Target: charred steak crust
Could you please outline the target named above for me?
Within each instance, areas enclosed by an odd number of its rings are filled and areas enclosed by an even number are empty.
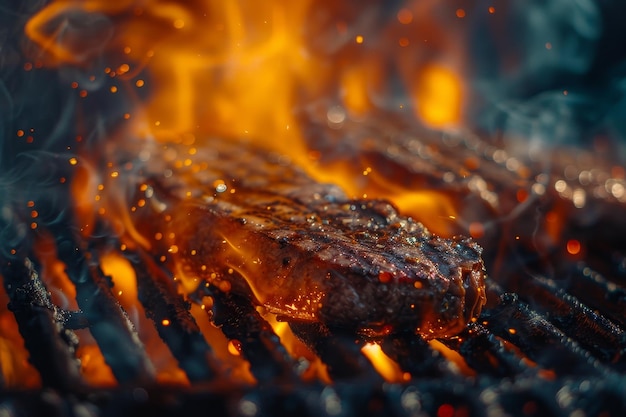
[[[458,237],[446,239],[433,235],[420,223],[399,215],[394,207],[384,200],[350,200],[336,186],[318,183],[290,164],[274,163],[272,156],[238,148],[235,155],[227,148],[211,154],[202,172],[179,172],[175,181],[157,176],[147,178],[154,186],[156,199],[168,208],[157,215],[141,215],[142,219],[165,235],[176,235],[172,242],[177,249],[173,258],[176,270],[183,275],[211,282],[222,288],[252,295],[258,303],[287,320],[318,321],[328,326],[378,333],[411,329],[427,337],[448,337],[459,333],[470,320],[478,315],[485,302],[484,271],[480,247],[470,239]],[[224,181],[224,192],[216,191],[216,181]],[[195,190],[196,194],[190,197],[187,190]]]

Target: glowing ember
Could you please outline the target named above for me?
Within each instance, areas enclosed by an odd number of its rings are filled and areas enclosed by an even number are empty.
[[[581,245],[579,241],[574,239],[569,239],[566,244],[567,250],[571,255],[576,255],[580,253],[581,249]]]

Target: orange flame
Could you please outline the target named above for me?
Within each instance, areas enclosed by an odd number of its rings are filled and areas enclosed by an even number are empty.
[[[367,343],[361,350],[364,355],[369,359],[374,367],[385,380],[389,382],[405,382],[411,379],[411,373],[403,372],[397,363],[387,356],[382,350],[380,345],[373,343]]]
[[[449,363],[454,365],[457,371],[469,376],[474,376],[476,372],[471,368],[469,366],[463,357],[457,352],[451,349],[441,342],[435,339],[428,341],[431,348],[439,352],[444,357],[448,359]]]
[[[28,21],[25,27],[25,31],[29,38],[37,44],[49,55],[44,57],[46,66],[58,66],[66,64],[84,64],[93,58],[99,51],[98,41],[107,41],[107,31],[102,28],[97,28],[89,33],[89,27],[81,26],[72,24],[72,19],[79,19],[91,13],[96,16],[100,13],[115,14],[126,10],[135,0],[124,0],[113,2],[108,2],[96,0],[88,0],[80,2],[72,0],[56,0],[48,5]],[[85,31],[94,36],[91,40],[85,38]]]
[[[138,299],[137,286],[135,273],[129,261],[120,254],[115,252],[104,254],[100,259],[103,271],[107,275],[112,277],[114,285],[113,292],[120,303],[129,314],[137,329],[140,337],[150,357],[155,359],[154,363],[157,373],[157,381],[163,382],[188,385],[189,381],[183,371],[179,368],[175,359],[156,331],[154,323],[147,319],[144,309]]]
[[[146,149],[137,149],[138,163],[146,163],[155,148],[159,158],[186,167],[193,164],[190,158],[161,149],[158,144],[174,143],[185,146],[190,157],[201,147],[212,147],[215,140],[233,140],[279,152],[320,181],[329,181],[341,185],[350,197],[390,198],[404,212],[422,221],[439,234],[451,234],[456,208],[450,198],[436,190],[417,190],[395,184],[368,166],[352,165],[348,160],[326,166],[314,151],[316,138],[310,137],[311,124],[319,123],[318,109],[323,108],[324,121],[332,129],[341,129],[345,121],[358,122],[378,116],[381,112],[411,110],[418,123],[437,128],[461,125],[464,94],[461,63],[465,57],[450,35],[430,21],[433,9],[443,7],[435,1],[408,1],[389,22],[376,22],[378,6],[368,1],[366,14],[361,7],[325,2],[275,0],[267,2],[199,0],[195,1],[127,0],[112,2],[104,0],[53,0],[27,23],[25,33],[40,50],[36,62],[49,67],[73,66],[108,81],[105,92],[124,95],[137,106],[119,118],[120,127],[105,147],[126,147],[125,138],[145,138]],[[103,218],[129,249],[136,245],[149,249],[156,241],[171,242],[170,253],[176,253],[174,236],[178,231],[148,235],[133,224],[129,213],[146,207],[146,199],[126,201],[127,184],[121,183],[123,172],[135,169],[130,162],[121,167],[115,152],[105,148],[102,154],[84,153],[67,161],[76,169],[72,184],[77,225],[84,237],[90,237],[99,218]],[[150,349],[159,349],[152,325],[146,321],[137,297],[133,271],[118,254],[103,257],[104,270],[114,277],[115,291],[126,310],[138,312],[135,324],[144,329],[152,329],[143,338]],[[192,312],[219,355],[247,380],[253,380],[242,361],[228,353],[228,342],[207,321],[205,312],[194,305]],[[97,348],[83,348],[84,370],[102,367]],[[180,268],[174,272],[185,292],[193,291],[199,281]],[[44,264],[56,284],[64,280],[60,264],[52,257]],[[170,357],[164,352],[163,378],[182,383],[185,377],[171,372]],[[272,323],[296,355],[299,344],[280,323]],[[380,372],[389,380],[404,381],[405,375],[387,363]],[[400,100],[391,99],[389,78],[401,84],[405,92]],[[67,84],[83,99],[90,94],[78,79]],[[364,350],[378,364],[384,355],[373,346]],[[110,382],[108,374],[91,378],[99,384]],[[230,237],[226,240],[234,253],[241,246]],[[145,105],[137,98],[148,90],[150,96]],[[314,368],[317,378],[328,378],[323,369]],[[62,283],[63,291],[71,295],[73,286]],[[456,8],[449,9],[448,16],[456,19]],[[150,190],[145,183],[139,189],[147,195]],[[252,276],[254,271],[240,270],[241,275]],[[192,174],[203,168],[193,165]],[[251,255],[243,248],[242,257]]]
[[[241,0],[226,3],[209,0],[184,3],[155,1],[122,1],[112,5],[102,0],[79,3],[69,0],[56,0],[30,20],[26,28],[28,36],[53,58],[49,65],[76,64],[79,56],[84,61],[86,51],[114,56],[117,63],[103,69],[108,76],[120,78],[133,89],[150,89],[152,96],[147,106],[123,117],[134,122],[134,136],[150,136],[164,141],[187,142],[190,147],[207,146],[215,138],[252,142],[287,155],[317,178],[328,180],[327,168],[312,161],[308,149],[307,127],[298,115],[308,111],[309,104],[341,104],[348,112],[342,116],[358,120],[376,115],[382,97],[388,96],[386,80],[398,76],[404,82],[407,101],[399,107],[413,107],[416,115],[424,124],[437,128],[457,125],[462,122],[463,87],[460,64],[464,56],[453,37],[430,21],[434,10],[445,11],[452,19],[456,10],[433,2],[407,2],[394,18],[371,34],[360,33],[363,10],[327,3],[277,1],[256,3]],[[77,13],[107,16],[116,30],[98,51],[72,39],[72,21]],[[362,168],[348,166],[336,182],[351,184]],[[376,190],[366,190],[362,192],[377,198]],[[113,86],[110,93],[116,94],[120,88]],[[318,36],[327,42],[319,46]]]
[[[54,237],[42,233],[35,243],[34,249],[37,258],[41,265],[41,276],[42,280],[50,292],[51,302],[60,307],[72,311],[78,311],[78,305],[76,299],[76,290],[66,273],[66,265],[58,259]],[[76,357],[81,361],[81,373],[86,382],[94,386],[114,386],[116,382],[111,370],[105,363],[105,358],[87,329],[80,329],[75,332],[81,341],[76,352]]]
[[[461,119],[461,112],[463,96],[461,82],[459,76],[449,69],[439,65],[431,64],[422,69],[414,88],[415,90],[414,95],[416,111],[417,115],[428,125],[435,128],[446,127],[457,124]]]
[[[282,344],[293,358],[300,360],[304,360],[309,364],[306,368],[302,370],[301,378],[306,381],[318,380],[328,384],[331,380],[325,365],[303,342],[299,340],[291,330],[287,322],[279,322],[274,315],[266,314],[262,315],[270,324],[279,337]]]
[[[226,368],[233,380],[239,381],[251,384],[255,383],[256,380],[250,371],[248,362],[244,360],[237,348],[236,343],[229,341],[221,331],[210,321],[207,313],[210,309],[210,305],[206,305],[212,302],[211,298],[206,296],[204,305],[191,304],[191,312],[205,338],[214,350],[216,356]]]
[[[88,330],[80,330],[76,332],[81,342],[76,352],[76,357],[81,361],[81,373],[86,382],[92,386],[99,387],[111,387],[117,384],[116,380],[109,366],[106,364],[104,356],[96,342],[90,335]]]
[[[128,22],[127,32],[130,36],[122,40],[130,51],[129,57],[140,60],[149,55],[149,70],[159,84],[146,112],[146,120],[152,134],[165,140],[173,140],[178,134],[192,132],[204,142],[209,135],[263,142],[266,147],[295,150],[297,154],[305,154],[293,108],[298,90],[310,82],[312,88],[321,75],[319,67],[311,58],[302,33],[302,22],[306,21],[310,1],[282,3],[200,2],[190,7],[158,2],[147,2],[141,14],[136,20]],[[140,31],[156,35],[161,41],[155,44],[150,42],[152,38],[134,36]],[[163,20],[155,24],[155,19]]]
[[[35,388],[40,387],[41,383],[39,375],[28,360],[29,355],[22,341],[14,315],[9,311],[8,306],[9,300],[4,288],[4,285],[0,285],[0,370],[4,387],[9,388]],[[3,277],[0,275],[0,282],[3,282]]]
[[[191,157],[198,147],[210,147],[214,138],[251,143],[280,152],[305,169],[318,181],[338,183],[351,197],[390,198],[402,211],[423,222],[436,233],[449,236],[457,231],[454,221],[457,209],[449,197],[436,190],[416,190],[379,175],[375,168],[343,162],[326,165],[310,150],[313,140],[307,136],[306,114],[310,107],[332,105],[326,114],[330,128],[339,129],[346,120],[357,121],[376,116],[390,76],[398,78],[404,83],[407,98],[399,108],[410,107],[422,123],[432,127],[449,127],[462,123],[463,86],[460,69],[463,55],[456,43],[429,19],[438,2],[407,2],[392,19],[371,35],[360,31],[363,11],[326,2],[318,3],[281,1],[250,3],[243,0],[225,3],[212,0],[201,0],[185,3],[150,0],[116,2],[115,6],[101,0],[78,3],[70,0],[56,0],[45,7],[29,21],[25,29],[27,34],[46,54],[45,65],[56,66],[65,64],[85,66],[122,84],[130,99],[135,100],[138,90],[151,90],[149,103],[123,115],[125,125],[112,141],[122,143],[126,135],[186,145]],[[138,231],[129,216],[129,210],[139,209],[142,202],[126,201],[117,161],[100,161],[89,154],[69,161],[76,169],[72,184],[77,222],[83,235],[89,237],[99,216],[105,217],[130,249],[137,244],[150,249],[155,238]],[[100,30],[89,31],[74,21],[83,16],[100,16],[105,22]],[[104,57],[107,65],[95,66],[96,57]],[[120,94],[118,84],[110,86],[110,94]],[[321,36],[327,41],[321,48],[316,39]],[[192,164],[190,159],[180,159],[180,165]],[[94,39],[103,41],[95,48]],[[410,42],[420,39],[431,43]]]

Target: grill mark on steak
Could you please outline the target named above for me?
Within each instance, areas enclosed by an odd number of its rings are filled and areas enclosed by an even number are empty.
[[[400,329],[412,329],[426,337],[445,337],[457,334],[470,320],[478,315],[485,302],[484,269],[480,247],[468,238],[443,239],[430,233],[422,224],[401,216],[390,203],[380,200],[351,200],[337,186],[317,183],[296,167],[260,151],[221,143],[218,149],[200,156],[202,169],[178,168],[174,174],[166,178],[160,173],[164,167],[151,163],[144,180],[150,183],[153,203],[133,214],[140,230],[174,237],[162,240],[163,246],[152,250],[159,257],[175,244],[175,254],[168,254],[170,266],[182,275],[212,283],[223,289],[249,295],[271,312],[291,321],[319,321],[327,326],[377,334]],[[216,182],[226,185],[226,191],[216,192]]]

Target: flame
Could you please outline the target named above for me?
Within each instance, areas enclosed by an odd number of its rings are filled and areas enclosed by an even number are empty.
[[[457,352],[448,347],[443,343],[435,339],[428,341],[431,348],[437,351],[443,355],[448,360],[451,365],[453,364],[459,372],[460,372],[464,375],[475,376],[476,372],[470,367],[462,356]]]
[[[106,364],[104,356],[96,342],[91,336],[88,330],[79,330],[76,333],[80,340],[80,343],[76,351],[76,357],[81,361],[81,373],[86,382],[90,385],[96,387],[112,387],[117,384],[116,380],[109,366]]]
[[[44,53],[44,66],[81,66],[92,78],[110,79],[106,85],[111,95],[123,92],[134,105],[132,111],[123,114],[118,131],[110,136],[111,147],[124,143],[126,137],[145,138],[146,148],[138,151],[140,160],[150,163],[153,141],[186,145],[190,157],[201,147],[211,147],[215,138],[250,143],[284,154],[319,181],[338,183],[350,197],[386,198],[392,200],[401,211],[424,223],[435,233],[446,236],[458,233],[455,202],[436,189],[414,189],[408,184],[398,184],[368,166],[353,165],[349,160],[326,164],[311,149],[317,140],[308,134],[317,107],[326,107],[329,127],[340,130],[347,120],[355,122],[376,117],[388,110],[385,101],[395,103],[387,84],[394,77],[404,84],[405,96],[399,107],[413,108],[416,119],[430,127],[450,127],[462,123],[463,85],[460,47],[429,18],[438,7],[437,2],[407,2],[391,20],[370,31],[362,30],[374,24],[371,17],[380,5],[368,4],[369,12],[346,5],[340,6],[330,2],[265,2],[200,0],[192,2],[126,0],[112,5],[102,0],[92,0],[80,3],[69,0],[55,0],[43,8],[25,27],[26,34]],[[128,248],[139,245],[148,250],[154,246],[156,237],[136,228],[129,213],[141,209],[146,200],[129,201],[125,173],[139,168],[96,157],[89,151],[67,161],[75,170],[71,183],[77,225],[85,238],[91,236],[99,219],[103,217]],[[193,291],[199,280],[177,267],[176,274],[188,291]],[[70,84],[86,98],[88,90],[78,79]],[[147,103],[139,99],[141,91],[150,91]],[[81,19],[92,22],[93,29],[80,24]],[[245,270],[240,274],[250,279],[255,273]],[[253,268],[244,261],[232,267]],[[179,161],[182,166],[192,163],[190,158]],[[429,40],[429,46],[420,45],[417,40]],[[263,290],[252,284],[258,297]],[[240,244],[226,239],[234,249]],[[167,153],[159,156],[170,161]]]
[[[42,232],[34,244],[34,250],[36,257],[41,264],[41,278],[50,292],[51,301],[56,305],[69,311],[79,311],[78,304],[76,300],[76,290],[74,285],[66,274],[66,265],[58,259],[54,236]],[[80,360],[81,368],[81,373],[86,382],[94,386],[114,386],[116,382],[111,370],[106,364],[104,357],[96,342],[87,329],[80,329],[75,331],[81,342],[76,351],[76,357]]]
[[[130,184],[143,163],[155,163],[156,158],[179,167],[190,167],[190,176],[202,170],[202,164],[191,161],[198,148],[211,148],[220,140],[232,140],[278,152],[320,181],[338,183],[350,197],[386,198],[439,234],[452,235],[456,208],[450,197],[437,190],[398,185],[369,167],[350,163],[350,158],[328,164],[313,150],[318,139],[310,134],[319,123],[319,108],[324,109],[322,119],[329,129],[345,129],[348,121],[357,123],[407,108],[417,124],[438,128],[463,124],[464,87],[462,66],[463,52],[439,26],[430,22],[437,1],[408,1],[388,23],[376,20],[385,5],[368,2],[365,8],[328,2],[274,0],[268,2],[199,0],[195,1],[127,0],[112,2],[104,0],[53,0],[32,17],[25,27],[26,36],[39,48],[34,59],[39,67],[80,69],[63,73],[69,80],[68,91],[87,101],[98,88],[115,97],[122,95],[131,111],[120,111],[111,129],[106,129],[107,141],[99,153],[85,146],[67,161],[74,170],[71,183],[76,224],[84,238],[92,237],[101,218],[126,247],[150,249],[169,242],[169,249],[159,260],[171,268],[186,294],[196,289],[200,277],[190,276],[183,266],[167,263],[176,252],[179,230],[146,232],[133,223],[131,213],[160,203],[149,199],[150,187],[146,184]],[[113,291],[139,329],[144,343],[162,359],[159,377],[186,384],[145,315],[137,297],[134,273],[122,255],[112,252],[102,256],[103,270],[114,278]],[[205,311],[194,305],[192,312],[217,354],[246,381],[253,380],[242,361],[227,352],[229,344],[207,321]],[[237,237],[225,236],[232,269],[252,282],[255,275],[254,250],[246,248]],[[271,322],[292,353],[311,361],[314,376],[326,381],[325,371],[282,324]],[[59,287],[69,301],[76,296],[54,254],[43,262],[52,287]],[[96,346],[82,346],[83,372],[106,367]],[[387,363],[380,371],[388,380],[403,381],[407,376]],[[385,363],[375,346],[364,349],[375,363]],[[110,375],[94,373],[90,380],[97,384],[108,384]],[[128,149],[127,138],[144,140],[141,149]],[[166,147],[170,143],[184,146],[188,155],[180,155]],[[399,82],[404,92],[397,100],[389,79]],[[146,198],[128,199],[129,191],[138,186]],[[121,149],[135,154],[131,163],[118,155]],[[259,298],[267,296],[259,286],[251,285]],[[455,8],[448,15],[455,18]]]
[[[302,33],[302,23],[306,20],[310,5],[309,1],[283,3],[213,2],[206,1],[188,7],[159,2],[147,2],[138,19],[130,22],[125,30],[130,36],[122,41],[130,51],[129,58],[140,60],[149,55],[149,69],[154,78],[160,84],[146,110],[146,122],[155,137],[168,141],[180,134],[192,132],[197,139],[195,145],[201,145],[210,136],[225,138],[243,138],[247,141],[261,141],[264,146],[282,150],[290,147],[296,155],[306,155],[293,108],[297,90],[321,76],[320,68],[311,58]],[[133,36],[140,31],[154,34],[162,39],[158,44],[149,43],[152,39]],[[163,23],[151,25],[157,17]]]
[[[100,260],[102,269],[105,275],[112,277],[113,281],[113,292],[117,297],[121,304],[129,307],[136,304],[138,296],[135,273],[129,261],[121,255],[115,252],[110,252],[101,256]]]
[[[281,322],[277,320],[275,315],[268,314],[261,308],[262,315],[272,327],[276,334],[280,339],[281,344],[285,347],[291,357],[295,358],[300,361],[304,360],[307,364],[306,368],[301,371],[301,378],[306,381],[318,380],[327,384],[332,383],[326,366],[319,357],[314,354],[303,342],[299,340],[291,330],[287,322]]]
[[[45,67],[58,69],[79,102],[102,87],[107,94],[125,97],[133,110],[121,111],[113,126],[103,127],[109,148],[126,149],[125,138],[143,138],[145,147],[137,151],[137,165],[117,157],[116,150],[82,148],[66,162],[75,169],[71,183],[75,221],[83,237],[91,238],[101,217],[128,248],[138,245],[150,250],[158,240],[171,243],[168,254],[177,254],[176,231],[149,233],[135,226],[129,214],[146,206],[146,199],[127,200],[128,183],[142,163],[152,163],[152,153],[178,167],[194,164],[189,157],[224,140],[238,141],[243,147],[250,143],[277,152],[304,169],[317,180],[339,184],[351,198],[389,198],[403,211],[442,236],[454,233],[459,202],[443,191],[396,182],[371,164],[352,163],[355,155],[321,159],[315,142],[331,140],[314,136],[321,118],[325,128],[350,134],[350,126],[394,112],[411,118],[413,123],[440,130],[463,125],[468,86],[464,81],[466,57],[459,34],[475,8],[460,9],[455,1],[407,0],[385,21],[380,20],[389,5],[367,1],[355,6],[324,0],[253,2],[249,0],[218,1],[130,0],[52,0],[25,24],[25,34],[38,48],[25,71]],[[104,270],[114,278],[114,291],[140,330],[148,349],[158,352],[165,350],[139,304],[133,270],[120,254],[111,252],[102,257]],[[54,251],[54,240],[42,234],[34,247],[54,303],[75,310],[75,291]],[[11,341],[17,329],[4,310],[0,310],[0,363],[6,383],[37,384],[20,376],[31,371],[24,363],[25,353]],[[192,311],[215,350],[246,380],[253,380],[237,355],[236,342],[228,341],[206,320],[206,312],[194,304]],[[86,378],[94,384],[108,384],[113,380],[98,349],[83,332],[79,353]],[[232,269],[253,283],[257,274],[253,261],[256,248],[246,248],[239,237],[224,236]],[[362,349],[386,380],[401,381],[407,377],[375,344]],[[562,208],[557,207],[545,217],[546,247],[563,244]],[[309,358],[284,324],[269,320],[292,354]],[[160,379],[186,384],[184,376],[177,373],[168,353],[163,352]],[[173,270],[185,293],[195,290],[200,280],[176,264]],[[462,358],[437,340],[430,345],[458,365],[463,373],[472,374]],[[585,242],[569,236],[562,249],[575,259],[586,254]],[[466,231],[475,238],[484,237],[487,231],[481,222],[470,222]],[[187,155],[170,155],[171,149],[158,146],[170,143],[186,146]],[[585,206],[585,193],[571,189],[573,204],[578,208]],[[610,192],[621,201],[625,188],[615,183]],[[267,290],[252,284],[257,299],[268,297]],[[522,204],[530,195],[521,189],[516,198]],[[191,174],[202,171],[202,164],[192,166]],[[150,186],[143,183],[139,189],[147,195]],[[320,379],[328,378],[321,369],[315,371]],[[489,6],[484,13],[495,14],[495,7]],[[169,267],[166,254],[160,260]],[[468,168],[479,162],[468,160]],[[218,285],[229,286],[227,278]]]
[[[54,237],[46,233],[41,233],[38,239],[35,241],[34,250],[36,256],[41,265],[41,278],[50,293],[51,301],[56,305],[62,308],[75,311],[79,309],[76,299],[76,290],[65,271],[65,264],[58,259]]]
[[[102,0],[79,3],[69,0],[55,0],[29,21],[25,33],[52,58],[50,65],[81,64],[89,58],[93,48],[71,38],[85,31],[73,23],[79,13],[106,16],[115,30],[98,51],[117,63],[99,69],[126,84],[130,99],[141,89],[149,89],[152,94],[148,104],[123,117],[134,122],[134,136],[148,136],[166,142],[181,142],[186,134],[190,146],[210,146],[213,138],[236,140],[259,145],[285,154],[315,177],[324,180],[328,179],[327,168],[311,159],[309,151],[311,139],[307,137],[307,124],[301,116],[308,111],[309,104],[341,104],[348,118],[355,120],[377,116],[382,100],[393,101],[385,81],[396,74],[404,83],[406,101],[399,107],[412,107],[422,123],[437,128],[457,125],[462,122],[463,86],[461,68],[463,54],[452,36],[430,21],[438,7],[452,17],[456,11],[432,2],[407,2],[393,19],[371,34],[358,32],[359,28],[372,23],[362,9],[336,5],[331,2],[289,2],[280,0],[257,3],[242,0],[225,3],[209,0],[190,2],[124,1],[111,5]],[[335,182],[352,183],[358,171],[348,166]],[[371,197],[378,196],[374,190],[359,190]],[[114,84],[110,93],[117,94],[120,88]],[[383,6],[370,4],[372,10]],[[322,46],[317,38],[326,40]]]
[[[402,382],[407,382],[411,377],[410,373],[403,372],[397,363],[386,355],[379,344],[371,343],[367,343],[361,350],[364,355],[369,359],[376,370],[386,381],[399,383]]]
[[[189,381],[183,371],[178,367],[177,362],[158,334],[153,322],[147,318],[143,307],[138,299],[136,278],[134,270],[129,261],[118,252],[110,252],[103,255],[100,259],[102,269],[105,274],[111,276],[113,280],[113,293],[129,315],[137,328],[139,336],[145,347],[148,354],[153,360],[157,373],[157,381],[178,384],[188,385]]]
[[[414,96],[416,113],[427,125],[436,128],[453,126],[460,122],[463,96],[462,86],[460,77],[450,69],[436,64],[430,64],[421,70],[414,88]]]
[[[220,330],[209,319],[210,304],[213,300],[206,296],[203,305],[192,304],[191,309],[191,313],[200,328],[202,333],[214,351],[215,355],[226,368],[233,380],[253,384],[257,381],[250,371],[248,362],[246,362],[237,350],[232,348],[236,348],[235,343],[231,343]]]
[[[71,20],[88,16],[90,12],[95,15],[102,13],[113,14],[121,12],[128,8],[135,1],[131,0],[122,0],[113,3],[95,0],[90,0],[79,2],[72,0],[57,0],[49,4],[27,22],[24,29],[29,38],[41,47],[47,54],[45,64],[49,66],[57,66],[67,64],[83,64],[95,56],[84,52],[97,52],[91,49],[97,46],[88,41],[97,40],[100,36],[90,39],[84,39],[85,33],[89,33],[89,27],[82,26],[78,23]],[[91,32],[92,35],[102,35],[102,31],[95,27],[95,32]]]
[[[4,285],[0,285],[0,371],[2,375],[2,381],[5,388],[37,388],[41,386],[41,381],[39,375],[28,360],[29,354],[24,345],[14,316],[8,308],[9,298],[4,289]],[[0,282],[4,282],[4,278],[0,275]]]

